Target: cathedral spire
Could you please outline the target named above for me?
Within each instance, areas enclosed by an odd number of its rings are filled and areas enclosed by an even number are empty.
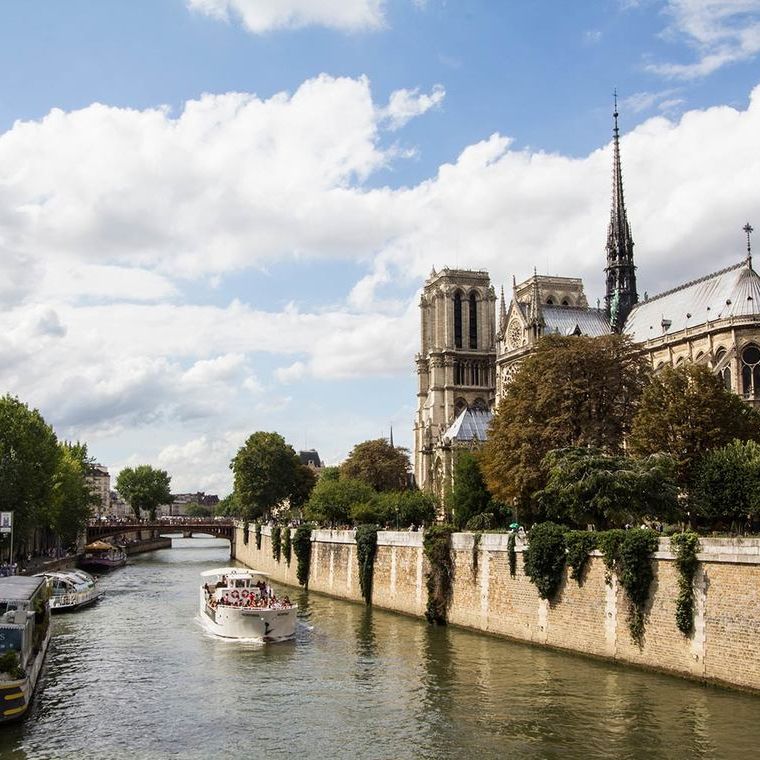
[[[500,301],[500,315],[499,328],[501,332],[506,328],[507,313],[503,285],[501,286]]]
[[[540,294],[537,271],[534,266],[534,273],[532,287],[530,316],[535,338],[539,338],[542,333],[542,328],[545,324],[541,307]]]
[[[608,230],[606,248],[607,265],[605,270],[606,282],[605,309],[609,317],[612,332],[621,332],[626,319],[631,310],[638,300],[633,252],[634,245],[627,217],[624,198],[620,153],[617,99],[616,90],[614,95],[613,166],[612,199],[610,220]]]

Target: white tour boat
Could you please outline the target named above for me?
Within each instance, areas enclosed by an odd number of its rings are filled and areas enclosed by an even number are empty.
[[[88,572],[77,569],[63,571],[42,573],[37,575],[46,577],[50,581],[51,589],[50,608],[52,613],[73,611],[95,602],[102,596],[102,592],[97,588],[96,581]]]
[[[269,642],[281,641],[294,636],[296,627],[297,605],[290,602],[289,597],[277,598],[269,584],[267,574],[246,568],[226,567],[206,571],[200,574],[204,582],[200,587],[200,620],[208,630],[218,636],[233,639],[248,639]]]

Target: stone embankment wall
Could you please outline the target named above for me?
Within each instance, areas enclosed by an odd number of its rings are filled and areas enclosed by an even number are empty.
[[[654,577],[647,606],[645,634],[641,648],[631,641],[628,626],[628,601],[614,576],[611,585],[606,584],[604,563],[598,551],[593,554],[582,586],[567,575],[553,603],[542,600],[523,570],[522,546],[518,539],[516,576],[510,576],[506,534],[483,534],[476,549],[474,535],[465,533],[452,536],[455,571],[453,597],[449,612],[449,623],[515,639],[633,664],[698,679],[760,692],[760,539],[703,539],[695,581],[695,624],[692,636],[685,636],[676,628],[675,607],[678,591],[678,574],[665,538],[654,558]],[[380,532],[374,570],[373,605],[416,616],[423,616],[427,600],[425,578],[428,568],[423,552],[421,533]],[[352,531],[313,531],[309,590],[361,602],[355,544]],[[283,555],[278,563],[273,559],[268,528],[263,527],[261,550],[256,549],[254,530],[244,545],[242,526],[238,526],[234,547],[235,557],[246,565],[270,573],[275,581],[297,586],[295,554],[288,568]]]

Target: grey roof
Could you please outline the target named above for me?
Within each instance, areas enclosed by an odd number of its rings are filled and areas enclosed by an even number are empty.
[[[487,410],[473,409],[465,409],[459,415],[445,433],[444,438],[450,441],[468,442],[471,441],[485,441],[487,438],[487,431],[493,416],[492,412]]]
[[[0,577],[0,600],[29,601],[41,584],[46,582],[44,577],[28,576],[11,576],[7,577]]]
[[[672,333],[721,319],[756,315],[760,313],[760,278],[746,260],[732,266],[688,283],[639,303],[631,311],[624,326],[624,331],[635,341],[640,342],[661,336],[666,332]],[[670,322],[669,326],[663,325],[663,321]]]
[[[322,467],[322,463],[318,453],[314,448],[310,450],[299,450],[299,459],[303,465],[307,465],[311,462],[314,467],[318,468]]]
[[[600,309],[580,307],[571,307],[552,305],[542,305],[541,309],[545,325],[543,332],[545,335],[558,334],[567,336],[575,334],[581,334],[587,336],[598,336],[610,334],[611,330],[609,320],[604,310]]]

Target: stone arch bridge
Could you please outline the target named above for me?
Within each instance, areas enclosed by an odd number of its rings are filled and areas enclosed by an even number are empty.
[[[204,520],[175,518],[171,521],[142,521],[134,520],[127,522],[98,522],[88,526],[86,535],[87,543],[100,539],[112,538],[118,536],[133,536],[139,539],[154,538],[181,533],[183,538],[192,538],[194,534],[212,535],[216,537],[228,539],[232,543],[234,539],[234,526],[232,520]]]

